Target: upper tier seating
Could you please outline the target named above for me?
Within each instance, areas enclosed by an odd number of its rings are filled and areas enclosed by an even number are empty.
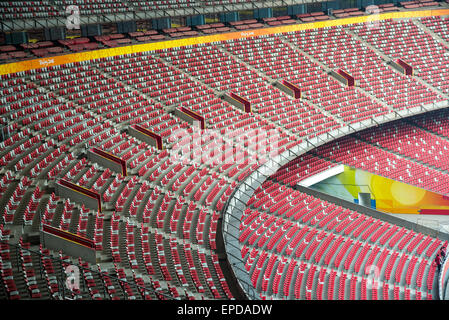
[[[394,69],[386,64],[375,52],[346,32],[344,28],[340,27],[333,27],[306,31],[298,33],[294,39],[294,43],[310,55],[320,61],[333,70],[343,69],[354,77],[357,85],[370,94],[386,103],[395,109],[400,110],[441,101],[444,99],[433,92],[428,88],[411,78],[394,71]]]
[[[434,16],[430,17],[420,18],[420,20],[424,25],[437,35],[444,39],[445,41],[449,41],[448,23],[447,25],[448,18],[446,17]]]
[[[100,96],[116,96],[134,101],[122,90],[123,86],[120,82],[107,80],[101,72],[94,72],[88,67],[65,67],[49,68],[38,74],[28,73],[37,84],[18,80],[8,80],[3,83],[2,98],[9,104],[1,111],[16,122],[17,126],[23,127],[21,132],[2,142],[3,165],[21,174],[25,165],[42,178],[57,179],[64,178],[84,187],[91,188],[101,194],[104,207],[115,209],[119,215],[124,215],[145,223],[156,223],[154,227],[169,231],[167,223],[179,221],[182,237],[188,241],[203,248],[198,254],[209,267],[203,264],[197,273],[202,282],[199,288],[188,290],[183,296],[190,298],[198,297],[231,298],[231,294],[224,280],[218,261],[212,251],[216,249],[215,240],[218,216],[202,209],[187,215],[182,212],[177,217],[171,208],[163,214],[149,209],[150,202],[155,209],[155,201],[141,197],[152,193],[144,192],[155,188],[156,184],[167,190],[172,190],[179,194],[184,190],[189,201],[210,207],[215,206],[220,210],[236,185],[212,172],[195,177],[196,168],[187,175],[185,169],[175,162],[166,169],[163,162],[170,157],[156,157],[161,153],[116,129],[126,118],[116,118],[121,113],[115,113],[119,104],[109,109],[101,109]],[[58,228],[87,236],[95,241],[97,250],[108,253],[114,258],[114,251],[109,242],[112,224],[94,218],[78,204],[55,198],[51,205],[45,203],[55,196],[49,196],[44,189],[26,180],[27,190],[24,182],[17,187],[17,192],[11,193],[17,184],[13,184],[5,191],[11,204],[2,215],[4,224],[29,225],[35,229],[40,227],[36,207],[48,208],[43,213],[44,221]],[[149,176],[151,183],[150,189],[135,176],[127,182],[125,178],[95,164],[89,164],[84,157],[78,160],[77,154],[64,149],[68,140],[75,151],[87,142],[129,161],[130,169],[139,171],[139,175]],[[97,117],[99,125],[109,123],[108,134],[93,130],[90,136],[82,136],[83,140],[75,140],[85,128],[69,129],[72,135],[66,134],[67,130],[84,121],[85,117]],[[29,154],[28,149],[36,144],[37,152],[44,152],[43,157],[49,154],[53,160],[43,163],[40,156],[32,162],[13,158],[19,154]],[[183,285],[160,277],[169,291],[169,296],[177,297]],[[47,144],[62,143],[57,154],[46,148],[38,148],[44,135],[49,137]],[[160,284],[157,278],[145,280],[145,286]],[[15,177],[10,174],[2,176],[4,186]],[[36,114],[25,112],[31,104],[33,110],[46,110]],[[33,139],[29,140],[30,130],[40,132]],[[121,254],[130,257],[136,253],[130,250]],[[50,112],[62,106],[65,113]],[[233,175],[240,175],[241,167],[236,167]],[[134,267],[133,260],[128,257],[127,266]],[[54,91],[58,97],[45,93],[47,89]],[[77,86],[63,84],[79,81]],[[136,108],[122,111],[122,116]],[[72,103],[66,100],[73,100],[78,107],[74,108]],[[187,261],[181,259],[181,264],[187,266]],[[23,217],[20,209],[26,207]],[[161,200],[167,191],[160,193]],[[144,263],[141,270],[147,272]],[[102,88],[103,92],[97,92],[97,88]],[[38,167],[46,172],[36,171]],[[205,284],[209,289],[204,292]],[[34,94],[34,100],[28,100]],[[61,83],[58,78],[65,79]]]
[[[173,9],[188,8],[201,6],[201,1],[197,0],[170,0],[166,1],[158,0],[129,0],[128,2],[130,6],[134,7],[136,11],[143,11],[164,10]]]
[[[300,101],[296,101],[277,89],[264,83],[265,78],[258,75],[243,64],[238,62],[233,58],[228,56],[217,47],[208,48],[200,47],[194,47],[190,49],[185,49],[182,53],[170,51],[161,55],[168,57],[173,64],[179,68],[195,75],[200,80],[206,84],[211,86],[215,89],[225,93],[233,92],[249,100],[251,107],[254,112],[262,115],[282,125],[285,129],[301,136],[311,133],[310,127],[315,127],[320,130],[319,133],[324,133],[338,126],[332,119],[321,116],[314,108]],[[306,124],[304,120],[290,123],[286,120],[283,114],[291,115],[295,120],[304,119],[310,117]],[[214,58],[222,62],[212,62]],[[302,108],[297,108],[299,103]],[[222,77],[217,76],[222,73]]]
[[[58,9],[57,8],[52,1],[44,0],[36,0],[32,1],[4,1],[0,2],[0,19],[3,20],[23,19],[38,18],[42,18],[51,17],[59,15]]]
[[[310,79],[314,77],[314,73],[319,71],[312,66],[306,64],[304,57],[285,46],[278,38],[269,38],[254,38],[242,40],[228,41],[224,43],[227,50],[252,67],[262,71],[274,79],[291,81],[299,86],[302,91],[307,95],[309,88],[305,88],[302,83],[295,81],[299,78]],[[304,101],[297,101],[294,105],[286,100],[282,105],[270,104],[265,103],[263,108],[259,110],[260,113],[283,126],[294,133],[304,136],[313,131],[313,136],[328,132],[340,126],[335,120],[330,117],[322,115],[320,111]],[[301,104],[301,108],[297,108],[297,104]]]
[[[399,20],[397,21],[389,20],[378,22],[376,29],[361,24],[348,27],[365,41],[377,48],[393,59],[402,59],[413,67],[415,75],[421,78],[431,85],[437,88],[445,93],[449,93],[448,76],[446,58],[446,47],[439,43],[428,33],[421,29],[410,20]]]
[[[427,0],[413,0],[409,1],[403,1],[399,3],[406,9],[412,9],[423,8],[428,7],[439,6],[439,3],[437,1]]]
[[[379,116],[392,112],[387,108],[361,92],[351,89],[344,88],[338,81],[326,74],[320,66],[313,62],[300,52],[294,50],[301,35],[297,32],[287,36],[292,46],[282,44],[279,40],[274,42],[277,48],[270,64],[275,64],[276,72],[272,71],[268,74],[278,78],[277,73],[281,77],[291,81],[302,89],[313,103],[323,108],[324,110],[348,123],[354,123],[371,118],[375,114]],[[283,70],[295,70],[289,73]],[[279,59],[280,55],[283,59]]]
[[[161,106],[156,104],[152,101],[145,98],[137,92],[126,88],[122,83],[99,72],[87,66],[72,68],[71,73],[65,73],[61,71],[54,71],[50,68],[47,75],[40,73],[32,76],[32,79],[38,82],[40,86],[45,86],[51,90],[55,90],[59,95],[73,101],[78,105],[103,116],[110,121],[113,121],[119,124],[128,124],[133,116],[134,123],[141,123],[166,139],[170,136],[172,132],[178,129],[187,127],[187,124],[163,112]],[[137,122],[136,115],[146,116],[145,121]]]
[[[111,1],[105,0],[94,1],[84,0],[55,0],[54,4],[63,9],[63,13],[65,13],[66,8],[70,6],[77,6],[79,11],[79,15],[94,15],[103,14],[122,13],[130,11],[130,7],[124,2]]]

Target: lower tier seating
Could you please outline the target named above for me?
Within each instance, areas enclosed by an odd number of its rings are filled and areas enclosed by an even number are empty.
[[[248,202],[241,221],[240,232],[241,254],[252,283],[262,299],[345,300],[379,300],[400,299],[411,300],[432,299],[431,291],[436,281],[434,260],[441,248],[447,247],[447,242],[388,223],[313,197],[267,179]],[[375,275],[370,274],[375,270]]]

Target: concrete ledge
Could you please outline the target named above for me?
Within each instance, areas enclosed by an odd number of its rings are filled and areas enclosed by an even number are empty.
[[[351,87],[355,86],[355,79],[349,74],[341,69],[336,70],[338,71],[331,71],[329,74],[337,80],[343,84],[349,87]]]
[[[245,112],[251,112],[251,105],[249,101],[244,98],[237,95],[233,93],[228,93],[230,94],[224,94],[223,99],[224,100],[240,109]]]
[[[203,117],[197,113],[188,109],[184,107],[180,107],[180,108],[175,109],[174,113],[175,115],[176,116],[182,120],[183,120],[194,126],[199,126],[199,128],[204,130],[205,128],[205,121],[204,117]]]
[[[79,257],[88,262],[93,264],[97,263],[96,252],[95,248],[92,246],[94,242],[90,240],[53,227],[44,225],[41,231],[41,242],[47,249],[58,251],[62,250],[66,254],[71,255],[69,256]]]
[[[162,150],[163,146],[162,137],[151,131],[145,128],[138,125],[134,125],[129,127],[128,130],[129,135],[130,135],[157,148],[158,150]]]
[[[116,156],[96,148],[93,148],[88,150],[87,154],[87,158],[91,161],[97,163],[102,166],[108,168],[113,171],[121,174],[126,177],[127,173],[126,166],[126,161]]]
[[[101,207],[101,196],[97,193],[83,187],[77,185],[65,180],[61,180],[55,184],[55,194],[64,198],[68,198],[76,202],[81,203],[87,208],[89,208],[101,212],[102,208]]]
[[[404,61],[400,59],[396,59],[389,62],[387,63],[395,69],[404,74],[407,75],[413,76],[413,67]]]
[[[274,86],[280,90],[296,99],[300,99],[301,97],[301,92],[300,88],[295,85],[294,84],[289,82],[286,80],[279,81],[277,81],[272,85]]]

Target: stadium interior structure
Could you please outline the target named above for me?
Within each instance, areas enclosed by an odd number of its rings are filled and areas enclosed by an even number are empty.
[[[445,255],[449,237],[446,208],[436,206],[421,208],[417,214],[383,212],[366,203],[362,195],[354,202],[314,189],[311,182],[330,177],[340,165],[391,180],[446,201],[449,195],[449,3],[442,1],[348,1],[139,0],[114,1],[96,0],[33,0],[0,2],[1,43],[0,50],[0,299],[200,300],[204,299],[309,300],[446,300],[449,263]]]

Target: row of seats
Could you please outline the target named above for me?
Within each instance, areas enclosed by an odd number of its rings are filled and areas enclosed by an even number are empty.
[[[43,222],[67,231],[81,235],[94,240],[97,246],[97,250],[103,251],[107,251],[108,245],[103,240],[103,234],[108,233],[107,228],[103,230],[103,216],[98,215],[96,216],[84,208],[75,208],[74,204],[68,199],[64,201],[52,194],[48,199],[43,216]],[[187,241],[192,241],[207,248],[215,250],[216,225],[218,220],[218,215],[214,214],[210,219],[206,216],[201,215],[200,219],[187,215],[184,218],[190,218],[184,222],[180,222],[184,227],[183,235]],[[113,180],[105,194],[111,189],[111,194],[108,198],[103,197],[103,200],[110,200],[111,203],[115,203],[115,209],[121,214],[125,214],[126,209],[133,198],[130,196],[124,204],[122,199],[126,199],[125,196],[135,192],[128,192],[132,182],[135,184],[138,179],[135,177],[127,182],[122,179]],[[92,168],[95,169],[95,165],[86,169],[87,162],[84,158],[73,167],[76,171],[68,170],[68,174],[72,173],[74,176],[64,176],[79,184],[81,179],[88,173],[92,174]],[[37,194],[37,199],[33,199],[28,206],[31,208],[31,203],[39,202],[41,194],[35,191],[33,196]],[[167,232],[167,224],[165,227],[156,222],[153,227],[159,226]],[[149,214],[149,223],[155,220],[156,215]],[[122,181],[113,189],[109,188],[114,185],[115,181]],[[92,179],[88,184],[97,183],[98,180]],[[22,200],[18,197],[14,197],[15,203]],[[166,222],[170,221],[167,214]],[[34,220],[31,215],[28,220]],[[113,260],[117,263],[122,261]],[[101,189],[105,191],[105,186]],[[197,225],[193,224],[196,220]],[[23,181],[27,181],[25,177]],[[105,203],[105,207],[109,204]],[[184,229],[188,225],[188,229]]]
[[[361,42],[347,33],[343,27],[334,27],[312,30],[308,30],[300,33],[296,38],[295,44],[310,55],[319,60],[333,70],[342,69],[347,72],[355,78],[356,85],[384,102],[396,110],[400,110],[442,101],[444,98],[436,94],[426,87],[410,78],[395,71],[382,60],[376,53]]]
[[[303,299],[308,300],[359,299],[431,299],[436,265],[432,263],[440,248],[448,245],[440,240],[355,212],[276,183],[268,179],[256,191],[249,201],[242,217],[240,228],[240,242],[242,246],[242,257],[253,284],[259,294],[266,299]],[[374,269],[374,279],[371,273]]]
[[[12,156],[11,151],[15,155],[32,146],[45,136],[61,136],[57,141],[59,153],[53,156],[62,161],[53,161],[46,170],[47,174],[40,177],[52,179],[65,178],[77,184],[101,193],[105,209],[114,208],[117,212],[126,216],[127,209],[131,203],[137,206],[135,216],[143,215],[138,208],[146,205],[145,201],[134,201],[130,183],[136,184],[137,176],[128,181],[107,169],[78,157],[79,148],[85,144],[73,144],[75,153],[65,149],[65,138],[73,137],[65,134],[66,130],[97,114],[103,114],[99,122],[110,123],[109,135],[104,135],[100,132],[94,132],[91,146],[96,146],[129,161],[134,165],[134,169],[139,169],[139,163],[152,154],[157,155],[159,151],[123,133],[119,133],[115,126],[121,122],[109,122],[104,118],[116,119],[107,115],[107,109],[91,108],[97,106],[76,100],[76,104],[81,106],[69,110],[70,104],[61,102],[76,99],[77,90],[69,95],[62,93],[63,99],[58,98],[55,105],[49,103],[46,109],[55,111],[35,114],[22,112],[22,108],[31,107],[24,103],[21,109],[21,102],[29,98],[27,93],[14,97],[18,103],[17,107],[4,109],[24,127],[21,132],[2,142],[5,164],[19,174],[23,171],[22,167],[7,163]],[[53,194],[48,194],[45,190],[29,184],[28,178],[23,178],[26,183],[15,194],[11,192],[16,183],[7,187],[7,183],[16,177],[11,174],[5,174],[2,178],[5,190],[11,200],[11,206],[5,214],[7,223],[21,224],[20,215],[15,206],[26,207],[26,225],[38,230],[40,221],[36,211],[37,206],[43,209],[43,221],[64,230],[82,235],[94,240],[97,250],[106,254],[110,251],[108,243],[110,225],[103,217],[90,214],[78,205],[68,200],[60,199]],[[34,81],[40,83],[35,86],[41,89],[41,85],[51,91],[64,90],[67,86],[59,85],[58,78],[62,79],[63,83],[81,79],[78,89],[88,93],[97,92],[95,84],[108,86],[108,81],[100,82],[105,78],[84,68],[71,68],[78,72],[75,77],[69,76],[70,68],[58,68],[46,69],[37,78],[30,74]],[[180,225],[189,226],[182,235],[185,239],[210,251],[216,249],[215,239],[218,215],[214,214],[210,216],[201,214],[201,217],[191,216]],[[220,210],[230,193],[228,181],[212,173],[203,177],[197,189],[193,187],[192,200],[199,203],[220,204]],[[207,272],[213,279],[208,282],[212,289],[207,297],[228,298],[233,297],[228,289],[223,289],[224,281],[217,259],[210,270],[203,267],[203,272]],[[173,171],[173,179],[163,175],[155,183],[161,182],[163,187],[170,188],[172,183],[177,180],[177,171]],[[180,297],[176,285],[171,284],[169,296]],[[42,135],[36,135],[34,139],[29,140],[30,130],[37,130]],[[5,91],[5,100],[14,92],[19,92],[11,88]],[[178,185],[178,193],[192,181],[187,178],[184,185]],[[96,290],[88,286],[92,298],[98,298]],[[33,103],[32,108],[42,108],[42,101],[36,99],[39,104]],[[62,113],[57,111],[60,105],[66,107]],[[144,282],[156,285],[158,279]],[[55,97],[42,95],[44,101]],[[31,198],[23,198],[24,193],[32,194]],[[18,158],[20,163],[26,164],[28,160]],[[149,214],[148,223],[152,223],[153,215]],[[23,85],[21,81],[14,81],[16,86]],[[195,298],[195,293],[189,293],[188,298]],[[82,132],[78,129],[73,131],[73,135]],[[142,190],[139,197],[147,192]],[[18,111],[24,115],[18,117]],[[207,253],[205,259],[211,259]],[[125,111],[131,112],[135,107]],[[166,216],[170,217],[171,209]],[[161,228],[167,230],[166,225]]]
[[[11,137],[1,142],[0,157],[3,168],[0,175],[2,218],[2,233],[8,234],[11,226],[24,226],[21,232],[38,231],[41,221],[91,239],[101,257],[100,268],[134,284],[119,281],[111,288],[103,274],[85,262],[71,259],[58,252],[49,252],[63,267],[73,263],[89,268],[83,275],[87,285],[81,291],[73,291],[73,298],[158,298],[232,298],[218,262],[216,236],[220,212],[240,181],[268,159],[300,143],[286,117],[274,114],[278,107],[297,121],[296,126],[306,118],[306,135],[313,137],[324,121],[333,124],[330,117],[323,117],[313,105],[296,101],[267,83],[269,79],[232,56],[237,47],[219,44],[164,50],[52,67],[1,77],[2,124],[14,127]],[[283,217],[270,218],[269,214],[286,209],[280,206],[291,200],[283,193],[271,194],[267,198],[253,202],[255,207],[271,211],[254,222],[248,219],[248,224],[259,231],[250,230],[243,240],[273,246],[279,235],[275,228],[282,228]],[[100,214],[66,198],[58,197],[45,183],[53,184],[62,177],[101,195],[104,212]],[[197,130],[165,109],[182,104],[206,116],[208,126],[239,144],[224,149],[221,141],[200,137]],[[123,175],[87,159],[86,153],[93,145],[127,161],[128,176]],[[283,211],[288,220],[308,222],[326,206],[318,200],[305,197],[304,206],[298,211]],[[131,124],[141,124],[164,137],[164,150],[159,150],[130,135],[128,129]],[[339,212],[350,220],[334,226],[338,232],[358,233],[356,227],[380,224],[355,213]],[[29,283],[23,298],[30,294],[37,296],[48,289],[53,296],[57,287],[47,285],[59,277],[53,275],[35,291],[33,277],[13,270],[12,277]],[[254,104],[253,113],[245,113],[218,98],[219,93],[232,91],[247,98]],[[406,230],[391,227],[387,233],[392,237],[390,248],[404,248],[414,235]],[[282,241],[281,249],[288,253],[313,259],[314,250],[309,251],[298,235],[293,239],[300,251]],[[346,265],[350,268],[357,249],[362,250],[363,243],[345,242],[345,252],[350,253],[350,260],[345,260],[342,253],[336,260],[339,268]],[[271,261],[269,270],[275,270],[274,259],[263,253],[256,269],[262,275],[265,262]],[[393,265],[386,273],[404,269],[404,261],[414,261],[407,251],[408,256],[395,270]],[[323,169],[334,161],[322,161],[317,167],[311,165],[311,171]],[[13,283],[8,282],[3,285],[11,289],[9,297],[17,297]],[[309,232],[321,240],[326,235],[310,228]],[[256,285],[266,286],[266,282],[253,275]],[[135,285],[142,284],[154,288],[149,292]],[[434,240],[430,254],[441,245]],[[275,39],[270,42],[281,48],[282,43]],[[309,282],[307,288],[312,297],[313,287]],[[323,72],[315,65],[317,77]],[[20,246],[24,251],[29,246],[20,242]],[[179,128],[183,135],[172,135]],[[152,88],[144,93],[147,82]],[[6,253],[8,245],[2,245]]]
[[[23,2],[11,1],[4,1],[0,7],[0,13],[2,18],[7,20],[21,18],[45,18],[57,16],[66,15],[66,8],[70,6],[77,6],[77,12],[82,15],[109,14],[123,13],[137,11],[147,11],[192,8],[219,5],[231,5],[235,3],[242,3],[246,1],[234,0],[205,1],[195,0],[130,0],[125,3],[106,0],[97,0],[93,1],[87,0],[57,0],[53,1],[41,0],[36,1],[27,1]]]
[[[424,189],[443,194],[447,194],[449,191],[447,183],[447,173],[432,168],[377,147],[352,137],[345,137],[332,143],[321,146],[313,151],[318,155],[326,159],[364,170],[395,180],[417,186]]]
[[[272,179],[278,181],[291,186],[297,185],[300,181],[313,176],[321,172],[332,168],[338,165],[337,164],[315,156],[311,154],[306,153],[278,169],[276,173],[269,177]]]
[[[307,78],[307,64],[302,65],[305,61],[304,57],[287,47],[277,38],[264,38],[227,41],[224,45],[228,51],[250,65],[254,68],[260,69],[268,75],[279,80],[284,80],[294,81],[292,75],[293,74]],[[313,136],[325,133],[340,126],[334,119],[325,116],[318,110],[305,101],[294,101],[283,99],[282,108],[275,104],[269,104],[265,103],[259,111],[263,116],[268,117],[294,133],[303,136],[308,135],[313,127]],[[307,88],[299,86],[303,93],[307,94]],[[306,68],[303,73],[295,67]],[[293,58],[296,63],[291,63]]]
[[[244,133],[250,136],[265,134],[270,129],[275,129],[260,118],[253,119],[247,114],[240,112],[215,96],[213,91],[207,88],[200,83],[189,78],[179,71],[165,64],[160,60],[150,56],[137,56],[130,59],[129,58],[113,62],[101,63],[98,65],[113,76],[118,78],[125,83],[136,86],[145,94],[151,93],[151,97],[167,105],[175,105],[180,103],[181,105],[189,108],[205,117],[210,124],[209,128],[217,130],[223,134],[239,129],[238,135],[233,134],[228,138],[239,139],[244,139]],[[285,141],[285,136],[272,130],[274,135],[279,135],[279,138],[273,136],[271,140],[279,139],[279,148],[284,143],[290,141]],[[261,148],[263,147],[267,148],[266,138],[259,138],[255,137],[254,141],[260,141]],[[254,125],[258,122],[264,125],[263,130],[259,127]],[[156,74],[156,70],[160,71],[157,77],[151,77],[152,73]],[[217,150],[211,150],[218,155],[222,152]],[[255,134],[248,133],[248,129],[253,131]],[[232,123],[234,127],[228,127]],[[234,156],[239,158],[239,154]],[[244,156],[242,160],[248,157]]]
[[[235,47],[234,52],[242,59],[253,67],[262,71],[274,79],[279,81],[286,80],[291,82],[300,88],[302,94],[315,104],[321,107],[334,117],[339,118],[348,123],[352,123],[365,120],[375,114],[383,115],[390,112],[389,110],[366,96],[353,90],[348,91],[343,89],[340,83],[326,74],[324,70],[299,51],[295,50],[296,42],[295,38],[300,36],[296,33],[289,36],[289,41],[293,46],[286,43],[279,37],[267,37],[259,39],[249,40],[248,43],[242,41],[238,42],[236,40],[234,46],[231,41],[227,46],[231,47]],[[336,123],[329,118],[325,120],[326,126],[332,127],[331,122]]]
[[[448,115],[447,109],[440,110],[420,115],[413,118],[413,123],[422,128],[432,133],[440,136],[449,138]]]
[[[126,3],[107,0],[100,1],[78,0],[55,0],[53,4],[59,8],[64,8],[61,13],[67,10],[66,8],[71,8],[70,6],[77,6],[77,13],[81,15],[109,14],[118,13],[125,13],[131,11],[131,9]],[[72,9],[70,12],[72,14],[76,11]]]
[[[174,131],[178,129],[187,127],[186,123],[182,122],[171,116],[163,113],[161,106],[145,98],[137,92],[129,90],[120,82],[86,66],[72,68],[72,73],[59,76],[59,72],[40,73],[32,77],[33,81],[38,81],[40,86],[46,86],[48,89],[57,91],[59,95],[73,101],[78,105],[102,115],[104,117],[110,121],[125,125],[130,123],[132,118],[133,123],[138,123],[148,128],[166,138]],[[135,115],[140,115],[144,121],[139,122]],[[147,116],[152,114],[151,121],[145,121]]]
[[[421,78],[431,85],[446,93],[448,92],[446,62],[446,48],[442,44],[438,42],[428,33],[421,29],[410,20],[385,20],[378,23],[375,28],[360,24],[352,25],[348,27],[365,41],[377,48],[393,59],[402,59],[412,66],[415,75]]]
[[[447,19],[449,18],[437,16],[433,16],[431,17],[425,17],[420,19],[421,24],[422,23],[433,32],[442,38],[443,40],[448,41],[449,39],[449,31],[448,33]]]
[[[44,0],[36,0],[34,1],[2,1],[0,4],[0,17],[4,20],[9,20],[21,18],[26,19],[39,18],[43,18],[55,16],[59,16],[59,10],[52,1]]]
[[[449,144],[448,140],[439,137],[424,130],[420,129],[415,126],[402,122],[397,123],[387,124],[368,131],[361,132],[359,136],[361,139],[375,145],[424,163],[443,170],[447,170],[447,164],[448,162],[446,153],[449,148]]]
[[[233,92],[249,100],[252,110],[262,115],[265,119],[265,113],[272,111],[278,115],[296,115],[297,121],[287,124],[286,118],[279,122],[279,116],[272,116],[270,120],[275,121],[293,133],[302,136],[312,132],[311,127],[323,130],[316,132],[312,134],[318,134],[326,132],[332,129],[335,124],[329,119],[324,118],[313,107],[306,105],[297,111],[297,105],[304,103],[295,101],[274,87],[269,86],[264,83],[267,79],[258,75],[253,71],[228,56],[217,47],[206,48],[200,47],[192,47],[181,52],[171,51],[163,52],[160,54],[179,68],[193,74],[200,80],[218,90],[226,93]],[[299,118],[310,117],[310,124]],[[221,63],[213,62],[218,56]],[[217,79],[218,73],[222,75]]]
[[[158,283],[167,288],[169,296],[192,298],[208,297],[213,298],[232,298],[215,255],[217,224],[219,216],[216,212],[210,213],[201,207],[186,211],[186,206],[171,206],[166,197],[171,191],[171,199],[182,199],[181,194],[193,203],[221,210],[237,184],[234,179],[241,180],[255,168],[250,156],[239,164],[217,162],[210,164],[210,168],[218,168],[218,174],[195,166],[181,164],[166,151],[159,151],[119,130],[130,123],[142,123],[134,118],[142,107],[142,113],[158,111],[162,121],[167,121],[161,105],[131,89],[119,79],[115,81],[100,64],[93,65],[72,64],[43,69],[39,72],[26,72],[27,82],[5,76],[4,99],[12,99],[4,110],[23,129],[4,142],[6,149],[4,154],[22,150],[19,146],[23,143],[32,145],[35,140],[26,141],[35,129],[39,134],[35,138],[52,137],[55,150],[47,160],[38,164],[47,165],[42,172],[35,171],[42,178],[52,180],[63,178],[101,194],[104,210],[115,210],[116,214],[146,224],[164,233],[172,233],[186,242],[203,249],[198,255],[203,264],[197,272],[203,288],[206,283],[209,289],[204,292],[195,290],[182,293],[182,288],[172,275],[170,280],[165,279],[168,270],[150,279],[144,279],[144,284],[154,286],[157,294]],[[38,187],[27,190],[32,197],[22,200],[17,196],[11,198],[12,204],[19,202],[21,207],[26,207],[25,224],[37,232],[40,222],[37,207],[41,208],[43,221],[58,228],[93,239],[97,249],[106,260],[109,256],[116,264],[118,276],[123,271],[133,273],[133,281],[141,282],[139,277],[154,276],[147,274],[146,262],[136,271],[133,256],[139,253],[132,250],[133,244],[124,236],[126,246],[117,247],[109,241],[115,239],[113,223],[101,215],[96,215],[68,199],[60,198]],[[91,146],[98,147],[128,161],[130,172],[137,175],[129,179],[87,160],[79,153]],[[267,138],[265,132],[256,130],[258,123],[242,113],[236,114],[233,128],[225,128],[233,138],[243,137],[245,127],[250,125],[256,135]],[[81,292],[74,292],[74,298],[118,298],[114,292],[107,290],[108,295],[99,294],[101,285],[88,282],[88,296]],[[136,290],[123,286],[123,297],[137,298]],[[89,130],[90,136],[81,135],[92,126],[98,125],[106,130]],[[14,176],[7,174],[1,180],[6,185]],[[116,101],[124,101],[124,108],[118,109],[119,104],[109,105]],[[181,139],[175,137],[171,142],[183,146]],[[13,167],[14,162],[10,165],[20,176],[22,167]],[[35,89],[38,94],[33,100],[27,100]],[[206,147],[209,141],[200,139],[200,144]],[[185,123],[188,135],[195,134]],[[150,182],[142,185],[138,176]],[[159,238],[151,236],[150,246]],[[21,220],[13,220],[13,224],[22,224]],[[163,211],[157,209],[162,199],[162,205]],[[24,85],[28,91],[19,92]],[[154,235],[154,229],[150,229],[149,235]],[[26,165],[26,160],[17,159]],[[219,176],[227,171],[228,176]],[[6,192],[11,195],[11,186]],[[204,262],[213,268],[206,268]],[[125,107],[128,102],[133,107]],[[153,119],[145,115],[149,122]],[[85,267],[85,262],[77,261]],[[5,155],[5,161],[11,158]]]

